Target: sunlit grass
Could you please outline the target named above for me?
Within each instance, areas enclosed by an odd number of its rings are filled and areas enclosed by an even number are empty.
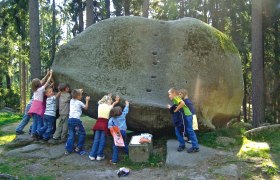
[[[255,157],[268,158],[270,157],[269,152],[270,152],[270,148],[268,144],[264,142],[257,142],[249,140],[245,137],[243,137],[243,143],[241,148],[238,154],[238,156],[242,158],[251,157]]]
[[[278,165],[274,162],[271,156],[271,149],[269,143],[265,141],[266,142],[259,142],[247,139],[246,137],[243,137],[243,143],[238,154],[237,154],[241,159],[260,158],[258,161],[261,162],[260,167],[264,173],[265,171],[265,173],[270,176],[277,175],[279,170],[277,169],[279,169]]]
[[[0,145],[4,145],[13,141],[16,137],[16,135],[14,134],[10,135],[8,135],[0,136]]]

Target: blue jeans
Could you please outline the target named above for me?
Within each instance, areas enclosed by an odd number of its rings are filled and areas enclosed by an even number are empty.
[[[33,113],[32,115],[33,121],[31,132],[31,135],[34,135],[43,125],[43,120],[42,116]]]
[[[115,146],[114,141],[113,144],[113,151],[112,162],[117,162],[118,160],[118,154],[119,148],[123,148],[121,147]],[[126,154],[128,154],[129,150],[128,152],[128,146],[126,142],[126,137],[127,139],[126,131],[124,130],[122,130],[120,131],[124,141],[125,147],[123,147]]]
[[[80,119],[73,118],[69,118],[68,121],[68,136],[65,149],[69,152],[73,152],[73,149],[75,137],[76,131],[78,132],[78,141],[77,148],[82,149],[84,145],[86,134],[85,130]]]
[[[54,116],[44,115],[43,123],[43,127],[40,128],[37,132],[39,135],[43,137],[43,139],[46,139],[47,140],[51,138],[53,129],[53,124],[55,120],[56,117]]]
[[[184,116],[185,126],[186,132],[188,135],[189,141],[190,139],[192,143],[192,147],[195,148],[199,148],[199,146],[197,138],[195,133],[193,129],[193,124],[192,119],[193,119],[192,115],[188,116]]]
[[[102,130],[96,130],[94,133],[94,138],[93,142],[92,149],[89,155],[96,158],[97,156],[102,157],[104,156],[104,150],[106,143],[106,135],[104,131]]]
[[[183,137],[183,133],[179,131],[177,127],[175,127],[175,132],[177,139],[179,142],[179,147],[181,147],[185,148],[185,142]]]
[[[29,110],[31,106],[30,102],[26,107],[25,109],[25,113],[21,121],[17,127],[16,130],[16,132],[22,132],[25,126],[28,124],[31,117],[30,116],[28,113]]]

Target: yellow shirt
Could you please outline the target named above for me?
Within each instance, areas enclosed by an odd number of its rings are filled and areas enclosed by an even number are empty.
[[[110,112],[112,108],[112,106],[107,104],[99,104],[98,109],[98,118],[102,118],[109,119]]]

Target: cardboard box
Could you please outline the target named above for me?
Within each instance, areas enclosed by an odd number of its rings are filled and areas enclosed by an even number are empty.
[[[140,136],[132,136],[131,140],[129,144],[129,159],[134,162],[148,162],[150,155],[152,155],[153,149],[152,139],[151,142],[152,143],[148,143],[140,144],[139,142]]]

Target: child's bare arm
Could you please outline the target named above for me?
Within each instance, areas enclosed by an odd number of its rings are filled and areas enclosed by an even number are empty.
[[[42,85],[46,83],[45,82],[50,73],[49,69],[48,68],[47,73],[43,79],[42,78],[41,83]]]
[[[61,95],[61,91],[59,91],[55,96],[56,98],[60,96]]]
[[[48,79],[47,80],[45,84],[44,85],[45,87],[48,83],[49,85],[50,80],[51,82],[52,76],[52,70],[50,70]]]
[[[86,103],[84,109],[87,110],[88,109],[89,99],[90,101],[90,96],[86,96]]]
[[[185,104],[184,101],[181,101],[180,103],[174,111],[175,112],[179,111]]]
[[[117,96],[116,95],[115,102],[113,102],[111,106],[114,107],[118,102],[119,104],[120,99],[120,98],[121,97]]]

